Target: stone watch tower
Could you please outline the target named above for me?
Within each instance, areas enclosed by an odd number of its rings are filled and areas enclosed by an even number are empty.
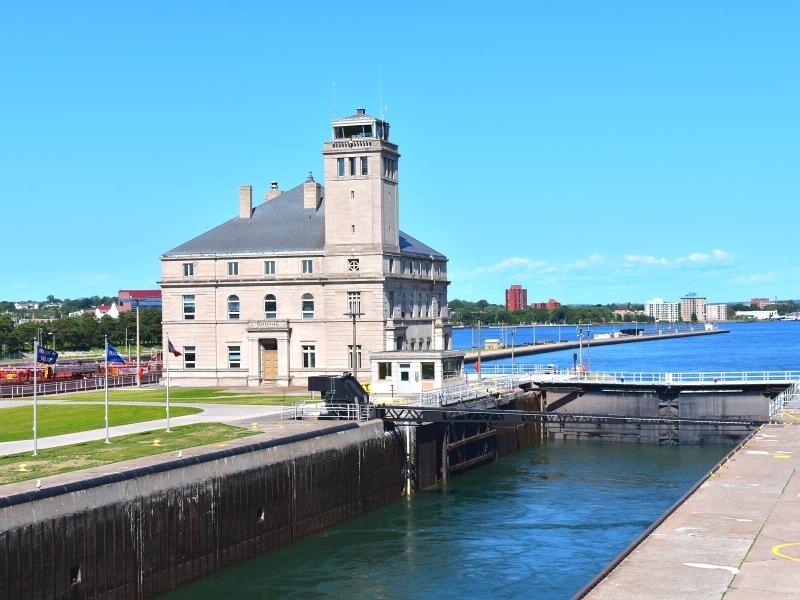
[[[399,153],[397,146],[389,141],[389,124],[365,113],[364,108],[359,108],[355,115],[332,121],[333,139],[324,143],[323,151],[325,178],[325,243],[328,254],[399,253],[398,168]]]

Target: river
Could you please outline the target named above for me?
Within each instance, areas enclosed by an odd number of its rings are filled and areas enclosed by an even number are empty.
[[[303,598],[509,598],[566,599],[572,596],[729,450],[726,446],[663,447],[559,442],[530,447],[516,455],[453,478],[449,482],[215,574],[159,597],[164,600]],[[730,334],[599,347],[590,350],[593,370],[658,371],[724,371],[800,369],[800,322],[729,324]],[[525,358],[525,364],[544,363],[571,364],[572,350]],[[454,333],[455,345],[466,348],[477,333],[461,329]],[[517,342],[533,330],[517,327]],[[480,337],[501,337],[499,330],[485,334]]]

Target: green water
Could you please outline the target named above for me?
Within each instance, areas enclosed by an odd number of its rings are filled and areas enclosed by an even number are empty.
[[[448,483],[370,513],[160,596],[160,600],[307,598],[375,598],[382,599],[427,598],[513,598],[560,599],[569,598],[666,509],[730,449],[722,446],[663,447],[596,443],[551,443],[530,448],[509,458],[453,478]]]

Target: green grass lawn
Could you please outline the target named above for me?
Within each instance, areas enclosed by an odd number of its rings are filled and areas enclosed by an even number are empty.
[[[0,485],[15,482],[35,479],[66,472],[89,468],[136,458],[170,452],[175,453],[179,450],[209,444],[219,444],[222,448],[230,441],[259,433],[241,428],[218,423],[206,423],[175,427],[170,434],[162,430],[120,436],[111,438],[112,443],[107,445],[101,440],[49,449],[40,450],[37,458],[28,453],[0,457]]]
[[[39,405],[38,410],[38,437],[45,437],[100,428],[104,427],[104,407],[100,405],[79,405]],[[0,409],[0,442],[32,439],[33,412],[30,406],[17,407]],[[166,418],[165,410],[161,407],[113,405],[109,409],[109,425],[114,426]],[[200,409],[188,407],[176,407],[170,409],[170,416],[175,417],[199,413]]]
[[[188,402],[222,404],[279,405],[307,401],[319,401],[319,397],[313,398],[309,392],[299,394],[273,395],[266,395],[256,392],[226,388],[170,388],[170,401],[177,403]],[[131,389],[109,389],[109,401],[166,402],[166,392],[164,388],[153,388]],[[104,391],[93,391],[47,397],[53,399],[79,401],[103,401]]]

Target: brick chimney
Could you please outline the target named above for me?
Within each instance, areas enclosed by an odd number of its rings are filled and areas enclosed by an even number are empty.
[[[312,174],[310,171],[308,177],[303,185],[304,203],[304,208],[311,208],[316,210],[318,208],[321,201],[321,186],[315,182]]]
[[[279,187],[277,180],[273,180],[271,183],[271,187],[265,195],[264,201],[266,202],[276,197],[282,193]]]
[[[243,219],[250,219],[252,214],[252,186],[244,185],[240,186],[239,195],[239,217]]]

